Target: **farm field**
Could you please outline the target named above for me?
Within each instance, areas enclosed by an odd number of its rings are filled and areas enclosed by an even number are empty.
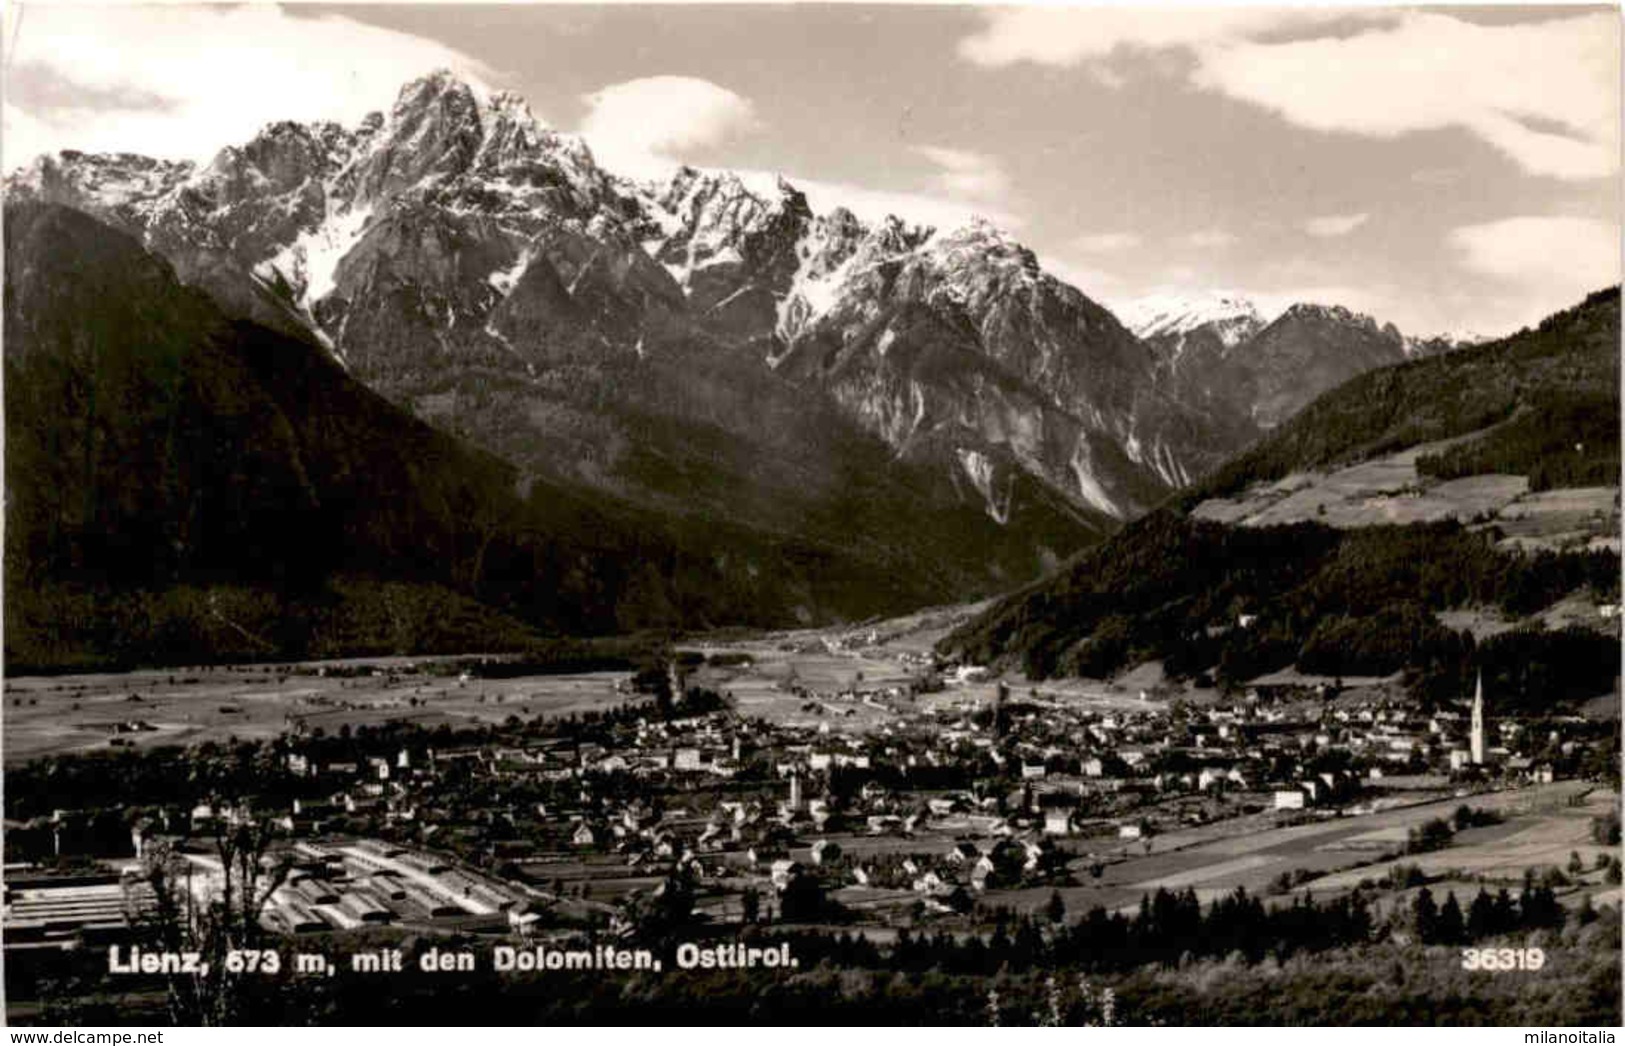
[[[1263,526],[1314,521],[1335,527],[1359,527],[1386,524],[1410,524],[1448,520],[1500,527],[1504,543],[1530,549],[1585,546],[1618,548],[1618,487],[1580,488],[1530,492],[1525,476],[1486,475],[1443,481],[1421,475],[1415,466],[1419,457],[1440,452],[1454,444],[1479,437],[1482,433],[1419,445],[1394,454],[1330,472],[1298,473],[1270,483],[1255,485],[1234,499],[1216,498],[1202,502],[1192,513],[1195,518],[1246,526]]]
[[[1507,806],[1508,820],[1503,824],[1461,832],[1451,846],[1437,852],[1414,855],[1370,866],[1357,872],[1345,871],[1316,882],[1316,888],[1333,891],[1351,888],[1363,877],[1381,877],[1392,863],[1414,864],[1429,876],[1460,874],[1500,882],[1518,882],[1527,868],[1565,867],[1571,853],[1578,853],[1587,870],[1594,867],[1597,854],[1608,849],[1593,842],[1590,833],[1591,818],[1617,809],[1618,796],[1611,792],[1595,790],[1583,794],[1578,805],[1543,803],[1527,813],[1520,813],[1517,806]]]
[[[456,676],[432,675],[414,668],[427,662],[382,658],[341,664],[352,671],[359,665],[372,673],[350,677],[316,672],[342,663],[142,670],[123,673],[11,678],[6,681],[4,701],[4,761],[9,764],[44,756],[106,748],[115,742],[132,747],[193,744],[231,739],[268,739],[302,724],[332,733],[343,727],[402,721],[429,726],[499,722],[508,716],[561,715],[615,705],[627,699],[615,689],[630,673],[610,672],[461,681]]]
[[[1323,898],[1351,890],[1364,879],[1380,880],[1394,864],[1415,864],[1427,875],[1463,874],[1510,886],[1520,885],[1525,869],[1563,868],[1575,851],[1590,870],[1603,848],[1590,840],[1591,818],[1617,808],[1618,795],[1578,781],[1563,783],[1461,797],[1453,796],[1375,813],[1288,827],[1270,827],[1268,815],[1232,820],[1188,832],[1171,833],[1140,843],[1122,844],[1110,839],[1095,857],[1082,857],[1071,864],[1077,885],[1058,889],[1069,910],[1077,912],[1099,904],[1111,908],[1132,907],[1147,891],[1193,889],[1204,903],[1242,887],[1253,894],[1269,894],[1273,881],[1284,872],[1305,871],[1317,875],[1298,889]],[[1398,856],[1409,830],[1437,817],[1447,819],[1462,804],[1504,815],[1503,824],[1465,830],[1445,849],[1429,854]],[[997,893],[997,902],[1035,911],[1049,900],[1049,888]],[[1105,865],[1099,878],[1092,877],[1088,866],[1097,859]]]
[[[7,679],[4,700],[4,761],[9,764],[50,755],[126,746],[138,748],[268,738],[300,726],[327,731],[398,721],[430,726],[499,722],[510,716],[563,715],[614,706],[627,700],[625,671],[463,680],[428,667],[448,659],[380,657],[306,663],[191,667]],[[904,687],[921,673],[920,660],[936,641],[977,607],[942,608],[890,621],[840,630],[808,630],[728,642],[697,640],[682,643],[683,650],[748,656],[749,664],[700,668],[688,680],[729,694],[741,714],[781,725],[810,726],[861,734],[897,716],[884,702],[833,698],[842,690]],[[1069,681],[1043,685],[1043,700],[1142,708],[1136,696],[1103,683]],[[958,705],[969,709],[992,699],[995,683],[962,684],[921,698],[918,710]],[[825,695],[815,699],[797,695],[797,688]]]

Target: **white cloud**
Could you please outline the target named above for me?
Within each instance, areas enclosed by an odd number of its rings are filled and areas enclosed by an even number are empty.
[[[914,152],[928,159],[943,170],[935,178],[936,185],[951,196],[982,200],[1002,201],[1009,195],[1010,181],[996,158],[982,153],[935,146],[920,145],[913,148]]]
[[[1140,245],[1143,239],[1137,234],[1129,232],[1107,232],[1081,235],[1072,241],[1072,246],[1079,250],[1089,253],[1114,253],[1130,249]]]
[[[1215,228],[1195,231],[1181,238],[1181,242],[1187,246],[1204,249],[1211,249],[1228,247],[1236,242],[1237,238],[1232,234],[1222,229]]]
[[[1469,173],[1460,167],[1452,167],[1446,168],[1436,167],[1420,169],[1412,173],[1409,179],[1416,184],[1430,186],[1446,186],[1458,183]]]
[[[1166,10],[1015,8],[990,12],[984,30],[961,41],[960,55],[986,67],[1024,62],[1100,69],[1106,60],[1123,51],[1186,53],[1194,62],[1174,67],[1198,86],[1272,110],[1290,122],[1316,130],[1389,138],[1420,131],[1462,127],[1495,147],[1529,173],[1567,179],[1611,177],[1619,167],[1620,28],[1617,12],[1602,12],[1525,24],[1478,25],[1438,12],[1318,9],[1213,9],[1172,13]]]
[[[1475,26],[1444,14],[1408,12],[1394,26],[1346,37],[1215,47],[1202,54],[1196,84],[1272,109],[1294,123],[1314,129],[1390,137],[1417,131],[1461,126],[1489,142],[1530,173],[1570,179],[1605,178],[1618,170],[1619,74],[1618,15],[1606,13],[1520,25]]]
[[[206,160],[223,145],[247,140],[269,121],[331,119],[352,124],[369,111],[388,108],[402,84],[435,68],[448,67],[474,82],[488,82],[497,75],[482,62],[436,42],[335,16],[295,17],[273,7],[184,5],[148,6],[82,6],[39,4],[29,6],[25,18],[8,21],[8,73],[3,164],[8,171],[41,153],[73,148],[89,151],[130,151],[168,158]],[[29,84],[49,84],[50,91],[28,91]],[[35,94],[50,101],[29,102]]]
[[[56,146],[49,144],[56,130],[32,114],[7,101],[3,107],[3,125],[0,130],[0,172],[7,172],[32,160],[35,156],[48,151],[55,151]]]
[[[1296,26],[1308,26],[1350,18],[1384,17],[1379,13],[1306,8],[1294,10],[1216,6],[1172,11],[1151,6],[1115,7],[1020,6],[987,11],[987,23],[981,31],[959,42],[959,55],[979,65],[996,68],[1024,61],[1063,67],[1102,60],[1120,51],[1198,50]],[[1111,84],[1119,78],[1109,75],[1102,81]]]
[[[1062,257],[1043,257],[1040,262],[1044,269],[1059,279],[1116,312],[1114,304],[1124,299],[1127,285],[1117,274],[1090,266],[1073,264]]]
[[[722,143],[761,127],[751,101],[711,81],[692,77],[661,75],[612,84],[584,97],[589,109],[578,129],[600,160],[613,172],[637,178],[664,177],[694,151]]]
[[[1462,264],[1472,271],[1500,280],[1510,288],[1513,300],[1508,303],[1509,323],[1531,323],[1556,310],[1573,304],[1589,292],[1620,281],[1620,233],[1619,226],[1595,219],[1554,216],[1520,216],[1453,229],[1447,241],[1459,253]]]
[[[1367,222],[1370,213],[1361,212],[1356,214],[1319,216],[1308,220],[1303,224],[1304,230],[1312,236],[1327,238],[1341,237],[1350,233]]]

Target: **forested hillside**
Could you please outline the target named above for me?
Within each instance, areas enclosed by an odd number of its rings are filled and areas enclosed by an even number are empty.
[[[1421,475],[1448,478],[1498,472],[1530,476],[1532,489],[1619,485],[1619,292],[1615,288],[1498,343],[1368,373],[1323,396],[1264,443],[1219,470],[1214,478],[1073,560],[1057,574],[1009,597],[945,639],[940,649],[970,661],[1023,669],[1030,677],[1105,676],[1156,659],[1172,677],[1233,685],[1288,666],[1327,676],[1386,676],[1400,671],[1422,696],[1459,696],[1482,667],[1488,685],[1514,705],[1548,707],[1606,692],[1618,672],[1620,635],[1593,609],[1621,598],[1618,544],[1592,542],[1531,552],[1504,542],[1493,520],[1335,528],[1311,522],[1274,526],[1229,526],[1185,514],[1205,500],[1299,472],[1363,461],[1422,443],[1491,430],[1417,462]],[[1463,609],[1484,611],[1515,626],[1480,641],[1440,623],[1439,612]],[[1566,598],[1593,612],[1592,624],[1549,629],[1536,614]]]
[[[1326,675],[1385,675],[1408,668],[1422,691],[1443,696],[1460,693],[1481,663],[1499,693],[1558,699],[1588,697],[1607,687],[1617,670],[1618,639],[1585,629],[1509,631],[1480,644],[1437,623],[1434,612],[1465,606],[1493,606],[1512,616],[1529,614],[1580,588],[1603,600],[1619,599],[1618,556],[1606,551],[1529,555],[1497,549],[1493,535],[1450,524],[1343,531],[1310,523],[1284,527],[1238,528],[1184,518],[1166,510],[1135,523],[1049,580],[1005,600],[943,641],[945,648],[971,661],[1019,668],[1034,678],[1065,676],[1105,677],[1145,660],[1161,659],[1171,676],[1190,678],[1210,673],[1219,684],[1234,684],[1290,665]]]
[[[1207,498],[1232,495],[1254,482],[1278,479],[1294,471],[1343,464],[1386,454],[1425,442],[1463,436],[1513,418],[1515,431],[1501,438],[1518,447],[1514,454],[1496,452],[1509,465],[1515,463],[1552,480],[1568,474],[1617,477],[1620,465],[1616,424],[1612,439],[1598,438],[1601,417],[1619,418],[1619,358],[1620,290],[1616,287],[1590,295],[1584,302],[1501,341],[1368,372],[1321,396],[1280,429],[1180,497],[1187,508]]]

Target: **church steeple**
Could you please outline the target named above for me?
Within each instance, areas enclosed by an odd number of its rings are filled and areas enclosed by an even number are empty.
[[[1478,673],[1471,715],[1470,752],[1472,763],[1476,765],[1484,764],[1485,743],[1484,703],[1482,673],[1481,668]]]

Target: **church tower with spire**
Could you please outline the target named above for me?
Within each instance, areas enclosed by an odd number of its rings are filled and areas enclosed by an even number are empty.
[[[1484,698],[1483,694],[1482,671],[1479,670],[1471,712],[1470,745],[1471,762],[1476,766],[1484,763],[1485,743]]]

